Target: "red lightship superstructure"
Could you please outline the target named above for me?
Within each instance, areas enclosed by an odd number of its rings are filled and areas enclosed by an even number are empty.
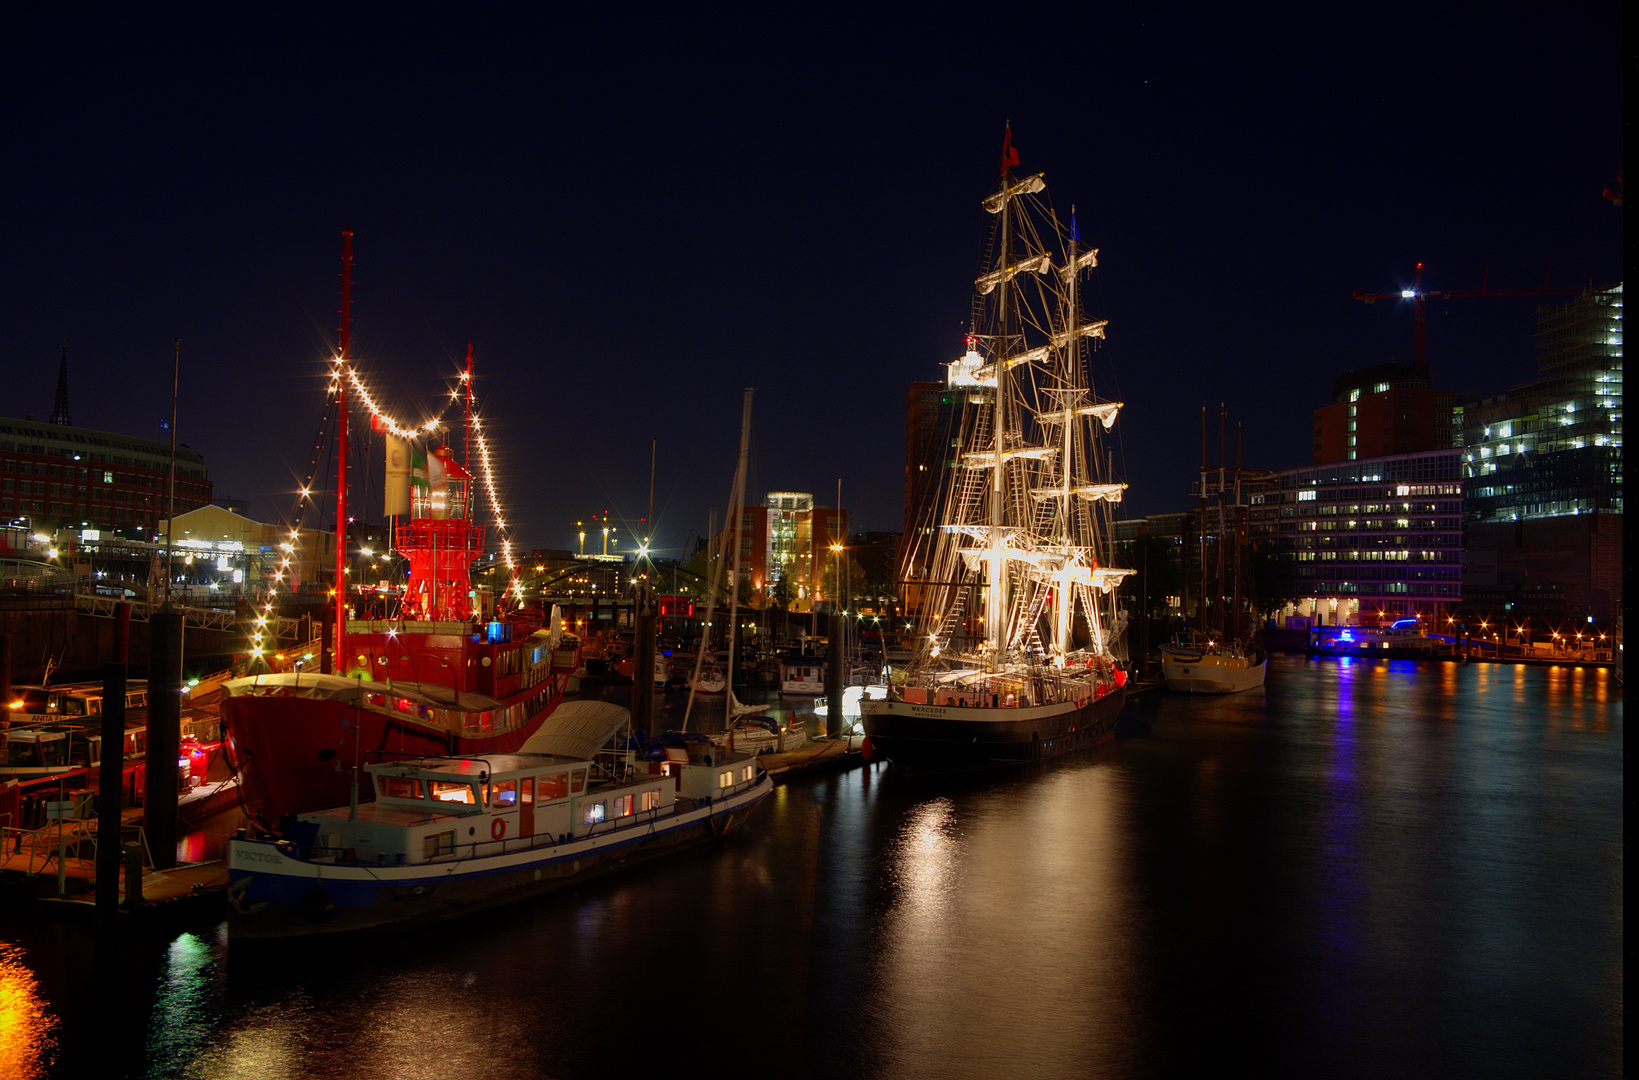
[[[398,527],[398,551],[409,559],[409,574],[398,618],[347,619],[337,650],[336,675],[290,672],[235,679],[224,685],[223,713],[250,815],[269,828],[290,815],[349,802],[356,771],[365,764],[401,756],[477,755],[515,752],[561,700],[567,680],[579,663],[578,648],[530,612],[497,613],[488,589],[473,589],[469,567],[483,549],[484,529],[464,514],[471,477],[440,447],[428,453],[429,472],[445,471],[445,479],[416,492],[411,518]]]
[[[409,564],[404,591],[392,617],[360,618],[343,602],[332,674],[295,671],[245,677],[224,683],[222,713],[233,758],[240,771],[245,809],[261,825],[272,830],[292,815],[371,798],[363,765],[406,756],[470,756],[514,753],[558,705],[580,659],[577,639],[560,633],[553,620],[518,607],[515,579],[497,602],[487,586],[474,587],[470,567],[485,548],[485,527],[473,521],[475,480],[444,445],[417,451],[410,432],[382,423],[395,436],[388,439],[389,508],[395,474],[409,490],[408,516],[398,518],[395,547]]]

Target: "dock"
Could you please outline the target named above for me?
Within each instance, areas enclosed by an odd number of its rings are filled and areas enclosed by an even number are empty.
[[[31,907],[36,913],[90,920],[95,917],[97,822],[95,818],[64,819],[35,830],[7,830],[0,852],[0,897],[9,905]],[[142,854],[121,865],[119,901],[120,921],[195,917],[225,910],[228,866],[223,860],[178,864],[160,871],[152,867],[140,829],[139,811],[122,819],[122,844],[142,846]],[[133,862],[140,864],[140,893],[134,904],[126,894]]]

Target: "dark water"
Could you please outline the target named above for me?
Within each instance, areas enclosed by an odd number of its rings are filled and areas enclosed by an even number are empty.
[[[846,1077],[1190,1076],[1229,1069],[1281,1076],[1619,1076],[1623,1071],[1622,698],[1603,671],[1275,658],[1265,691],[1216,700],[1148,694],[1130,704],[1118,742],[1038,769],[975,782],[910,782],[875,768],[782,784],[745,831],[719,843],[470,922],[352,944],[230,951],[218,925],[126,944],[99,959],[82,929],[49,924],[0,926],[0,1077],[112,1075],[115,1070],[156,1077],[586,1077],[700,1066],[711,1075]]]

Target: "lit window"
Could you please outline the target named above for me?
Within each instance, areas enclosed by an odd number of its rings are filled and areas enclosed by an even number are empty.
[[[472,784],[464,782],[436,781],[429,782],[433,800],[471,805],[476,805],[478,801]]]
[[[420,780],[414,778],[393,776],[379,776],[378,781],[378,789],[381,796],[391,798],[419,799],[422,797]]]
[[[605,820],[606,807],[604,802],[598,802],[583,806],[583,823],[590,826]]]

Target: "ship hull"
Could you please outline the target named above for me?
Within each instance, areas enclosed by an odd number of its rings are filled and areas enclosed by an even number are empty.
[[[1166,689],[1177,692],[1219,694],[1236,693],[1265,685],[1267,658],[1261,658],[1255,663],[1241,657],[1168,650],[1163,646],[1161,668]]]
[[[229,698],[222,704],[232,759],[239,771],[246,812],[263,827],[271,829],[290,816],[350,802],[355,767],[387,757],[473,755],[516,752],[552,711],[551,705],[514,730],[483,737],[462,737],[441,729],[334,700],[287,697],[242,696]],[[370,792],[365,788],[360,797],[369,800]]]
[[[294,857],[295,848],[265,841],[235,840],[230,843],[229,933],[236,940],[279,940],[425,924],[525,900],[683,847],[710,841],[740,827],[773,788],[765,773],[756,784],[739,793],[668,818],[559,843],[543,837],[474,846],[475,855],[452,862],[417,865],[361,865],[305,862]]]
[[[1169,689],[1179,693],[1236,693],[1264,686],[1264,676],[1269,668],[1269,657],[1261,656],[1256,660],[1230,652],[1208,652],[1177,646],[1161,646],[1160,651],[1160,675]]]
[[[1071,701],[1024,707],[990,707],[919,704],[897,700],[861,701],[861,720],[873,752],[909,772],[972,772],[1050,759],[1111,740],[1127,697],[1124,684],[1097,698],[1080,703]]]

